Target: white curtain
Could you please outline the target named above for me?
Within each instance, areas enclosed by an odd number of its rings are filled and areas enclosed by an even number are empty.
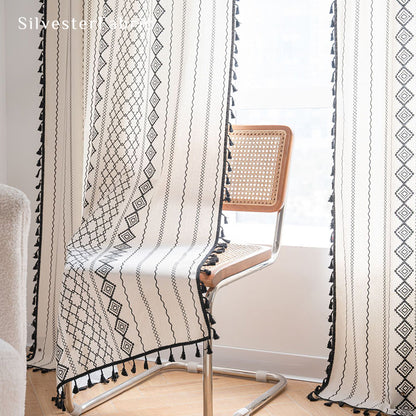
[[[35,303],[35,340],[29,364],[41,368],[57,368],[58,406],[62,406],[59,387],[74,380],[74,392],[86,384],[94,385],[94,373],[103,384],[112,374],[114,364],[123,363],[123,373],[136,370],[135,359],[156,352],[160,364],[161,352],[166,351],[166,359],[185,358],[185,346],[190,345],[199,357],[198,341],[209,340],[214,332],[199,274],[205,262],[217,261],[212,252],[221,245],[220,218],[224,189],[230,89],[236,8],[233,0],[127,0],[59,1],[44,4],[44,21],[86,20],[85,30],[47,29],[41,48],[45,103],[43,116],[44,145],[41,149],[40,248]]]
[[[334,153],[334,235],[333,260],[330,267],[334,269],[331,292],[334,296],[330,321],[334,322],[329,345],[332,349],[327,377],[315,393],[331,402],[346,403],[357,409],[375,409],[389,414],[416,415],[416,274],[416,214],[416,136],[416,101],[415,97],[416,49],[415,31],[416,27],[416,0],[337,0],[334,4],[334,103],[336,111],[334,117],[335,148]]]

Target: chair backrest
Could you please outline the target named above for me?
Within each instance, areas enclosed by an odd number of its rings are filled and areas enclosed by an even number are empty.
[[[232,170],[228,174],[231,183],[227,187],[230,194],[231,202],[224,202],[223,209],[233,211],[272,212],[276,212],[282,209],[284,202],[288,171],[292,140],[292,132],[289,127],[276,125],[261,125],[241,126],[233,126],[233,133],[229,133],[234,144],[231,148],[232,157],[229,161]]]

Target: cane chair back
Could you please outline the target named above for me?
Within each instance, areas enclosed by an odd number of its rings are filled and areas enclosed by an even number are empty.
[[[234,144],[231,149],[230,170],[228,174],[231,183],[227,187],[229,194],[229,202],[224,202],[223,209],[231,211],[262,212],[281,212],[284,203],[292,141],[292,133],[289,127],[273,125],[274,126],[235,126],[230,136]],[[223,280],[227,278],[271,259],[273,254],[272,247],[263,245],[243,245],[230,243],[224,253],[218,254],[218,263],[205,268],[209,273],[200,273],[200,278],[206,287],[213,289]]]
[[[292,138],[292,133],[289,127],[273,125],[274,126],[235,126],[230,136],[234,145],[231,149],[232,157],[229,162],[231,169],[229,173],[230,184],[227,188],[230,194],[231,202],[224,202],[223,210],[235,211],[276,212],[283,208]]]

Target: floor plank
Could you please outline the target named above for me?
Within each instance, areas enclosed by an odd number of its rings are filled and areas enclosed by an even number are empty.
[[[130,390],[87,413],[88,416],[142,416],[202,416],[202,379],[201,375],[182,372],[172,372],[160,375]],[[345,416],[352,413],[350,409],[335,406],[329,407],[323,406],[322,402],[309,402],[306,397],[308,393],[314,389],[317,384],[299,381],[289,380],[287,388],[272,402],[255,414],[259,416]],[[230,416],[237,410],[243,407],[265,391],[265,386],[261,383],[245,380],[226,377],[214,376],[214,416]],[[26,416],[57,416],[66,414],[54,406],[51,398],[55,393],[55,372],[43,374],[28,369],[27,382]],[[110,382],[107,386],[100,384],[77,394],[76,401],[82,403],[111,387],[114,383]]]

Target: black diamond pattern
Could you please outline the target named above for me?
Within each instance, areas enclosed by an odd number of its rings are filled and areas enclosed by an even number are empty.
[[[407,243],[413,232],[413,224],[406,224],[414,215],[412,206],[408,205],[409,200],[413,195],[413,191],[405,184],[413,175],[412,166],[406,164],[413,160],[413,153],[406,147],[406,143],[413,137],[413,132],[406,126],[415,116],[406,105],[413,100],[414,94],[406,85],[413,79],[413,73],[405,66],[413,59],[413,55],[405,46],[414,37],[408,25],[414,17],[405,6],[409,0],[398,0],[402,7],[395,16],[401,27],[396,35],[396,39],[401,46],[400,50],[396,55],[396,60],[401,66],[395,77],[401,86],[396,95],[396,99],[402,106],[396,114],[396,119],[402,125],[396,135],[401,147],[396,153],[396,159],[400,165],[394,175],[402,183],[395,193],[402,204],[395,213],[401,223],[394,232],[402,243],[394,251],[402,263],[395,270],[397,276],[401,279],[401,283],[395,288],[395,292],[399,297],[401,301],[395,309],[397,316],[401,321],[394,330],[403,340],[396,349],[401,361],[395,370],[403,379],[394,389],[404,398],[397,407],[398,412],[414,411],[414,405],[409,401],[409,396],[415,388],[409,380],[414,368],[406,359],[412,349],[407,339],[414,331],[413,324],[407,320],[413,310],[413,306],[407,300],[413,291],[412,287],[405,281],[414,273],[413,266],[406,262],[414,250]]]

